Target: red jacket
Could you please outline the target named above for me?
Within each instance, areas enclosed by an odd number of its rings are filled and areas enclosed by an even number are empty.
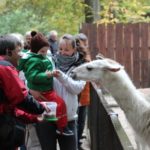
[[[24,111],[17,108],[15,110],[15,115],[21,122],[26,124],[31,123],[35,123],[40,121],[37,119],[37,115],[35,115],[27,113]]]
[[[27,95],[28,91],[27,91],[25,86],[23,82],[19,79],[18,72],[14,66],[10,63],[6,61],[8,63],[7,66],[3,65],[0,65],[0,88],[4,90],[3,91],[5,95],[7,98],[6,100],[8,104],[6,105],[8,106],[4,106],[7,104],[0,104],[0,112],[6,111],[4,110],[8,108],[6,107],[13,107],[24,100]],[[0,57],[0,61],[5,59],[1,56]]]
[[[4,99],[1,100],[1,96],[0,99],[0,114],[10,112],[8,113],[13,113],[15,116],[16,110],[18,116],[18,112],[20,112],[20,115],[25,116],[29,116],[29,120],[33,121],[34,119],[35,121],[35,116],[34,114],[32,119],[31,114],[23,115],[27,113],[38,114],[40,114],[45,111],[44,110],[43,106],[38,103],[33,97],[29,96],[28,97],[28,92],[22,80],[21,81],[18,75],[18,72],[14,66],[9,62],[4,60],[4,59],[1,55],[0,58],[0,89],[2,89],[5,96]],[[23,107],[23,109],[21,108],[23,110],[27,112],[17,111],[17,105]]]

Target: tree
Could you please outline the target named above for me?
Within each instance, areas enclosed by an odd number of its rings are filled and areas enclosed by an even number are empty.
[[[99,0],[86,0],[84,1],[86,5],[84,6],[86,6],[85,9],[85,22],[87,23],[91,23],[99,19],[100,18],[99,13],[100,9]]]
[[[147,14],[149,14],[150,12],[150,1],[146,0],[132,0],[134,1],[126,0],[127,1],[121,0],[101,0],[102,7],[101,7],[102,9],[100,13],[101,19],[97,22],[100,23],[116,23],[120,22],[125,23],[131,22],[129,23],[142,22],[150,22],[150,16],[149,18]]]
[[[66,33],[71,33],[73,34],[78,32],[80,24],[86,21],[89,23],[93,22],[102,23],[114,23],[121,22],[125,23],[130,22],[146,22],[150,21],[150,0],[132,0],[134,1],[126,0],[99,0],[83,0],[54,0],[56,1],[50,0],[0,0],[0,34],[15,32],[19,32],[23,34],[27,31],[32,30],[38,30],[46,33],[49,31],[54,29],[57,30],[60,35]]]
[[[0,20],[2,20],[0,23],[0,32],[1,34],[13,32],[17,32],[24,33],[29,30],[36,29],[34,30],[39,30],[46,33],[47,32],[53,29],[55,29],[59,31],[57,32],[61,34],[66,33],[77,33],[79,29],[80,24],[84,21],[84,4],[79,0],[74,1],[70,0],[54,0],[56,1],[50,0],[5,0],[5,3],[3,3],[3,7],[0,11]]]

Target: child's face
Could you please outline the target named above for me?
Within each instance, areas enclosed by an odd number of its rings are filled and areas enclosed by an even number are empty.
[[[46,56],[47,54],[47,50],[48,52],[49,47],[44,47],[40,49],[37,54],[41,54],[42,56]]]

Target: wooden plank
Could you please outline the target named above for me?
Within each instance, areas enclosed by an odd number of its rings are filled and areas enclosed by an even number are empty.
[[[114,126],[115,130],[116,131],[120,141],[123,148],[123,150],[130,150],[128,149],[133,150],[134,150],[133,146],[130,141],[127,135],[127,134],[123,128],[119,120],[118,119],[117,115],[111,115],[111,119]]]
[[[148,25],[148,65],[149,67],[148,74],[150,74],[150,22]],[[150,75],[148,79],[149,86],[150,88]]]
[[[99,53],[103,54],[105,57],[107,52],[106,49],[106,28],[104,24],[103,25],[99,24],[98,27],[98,45]]]
[[[133,31],[133,51],[134,49],[133,54],[133,74],[134,84],[138,87],[140,87],[141,78],[140,71],[141,68],[140,63],[140,51],[139,46],[140,48],[139,44],[140,46],[140,40],[139,35],[140,37],[139,30],[139,23],[135,24],[132,25]]]
[[[87,26],[87,24],[86,23],[82,23],[82,26],[79,30],[80,33],[82,33],[86,34]]]
[[[89,39],[89,24],[88,23],[84,23],[82,27],[81,32],[84,33]]]
[[[92,35],[92,24],[87,24],[87,34],[86,35],[88,36],[89,46],[90,53],[92,56],[93,51],[92,46],[92,40],[93,42]]]
[[[88,33],[89,35],[89,24],[88,23],[84,23],[83,25],[82,23],[82,26],[80,30],[80,33],[84,33],[84,34],[88,36],[86,37],[89,37]]]
[[[148,23],[148,46],[150,49],[150,23]],[[150,59],[150,54],[148,58]]]
[[[109,24],[107,26],[107,57],[114,59],[115,59],[115,25]]]
[[[123,24],[116,24],[116,38],[115,42],[116,48],[116,60],[122,64],[124,64],[123,51]]]
[[[92,47],[92,51],[91,55],[94,60],[95,58],[95,57],[98,53],[99,52],[97,44],[97,25],[96,24],[92,24],[91,29],[91,36],[90,34],[92,42],[91,49]]]
[[[132,63],[133,65],[132,59],[133,61],[132,56],[132,49],[131,45],[132,39],[132,28],[131,24],[128,24],[124,26],[124,48],[123,52],[124,58],[124,62],[125,68],[131,79],[133,79],[133,67]]]
[[[150,72],[147,70],[149,70],[148,61],[148,49],[149,51],[148,46],[148,24],[146,23],[142,23],[141,26],[141,37],[140,35],[141,39],[141,86],[144,87],[149,87],[149,74]]]
[[[86,23],[85,23],[83,27],[84,28],[86,29],[83,29],[83,33],[88,37],[89,47],[89,51],[92,59],[94,56],[93,55],[92,42],[92,36],[91,38],[92,30],[92,24]]]

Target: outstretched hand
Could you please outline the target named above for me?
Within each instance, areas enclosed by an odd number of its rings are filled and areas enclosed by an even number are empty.
[[[53,73],[54,78],[55,77],[59,77],[60,75],[60,71],[58,70],[54,70]]]
[[[59,77],[60,75],[60,71],[58,70],[50,71],[46,70],[46,72],[45,72],[49,78],[53,76],[54,77]]]

